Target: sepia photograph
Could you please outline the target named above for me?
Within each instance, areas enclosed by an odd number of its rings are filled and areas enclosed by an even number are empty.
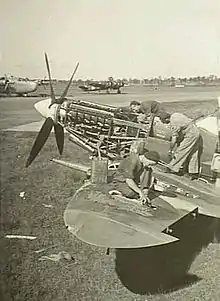
[[[5,301],[220,301],[220,0],[214,0],[44,0],[0,0],[0,132],[1,246],[0,251],[1,269],[0,300]]]

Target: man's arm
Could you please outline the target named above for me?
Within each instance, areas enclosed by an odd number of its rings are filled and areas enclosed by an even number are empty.
[[[138,194],[140,195],[142,192],[142,191],[137,185],[133,179],[127,178],[126,181],[127,185]]]
[[[139,194],[140,199],[143,203],[144,202],[150,203],[150,201],[147,196],[145,196],[144,192],[139,188],[133,179],[131,179],[127,178],[126,181],[127,185],[134,191],[138,194]]]
[[[180,136],[181,130],[183,125],[186,121],[185,119],[189,120],[182,114],[176,113],[175,113],[171,115],[170,122],[170,128],[172,133],[172,137],[170,147],[170,151],[174,150],[173,149],[176,145]]]
[[[177,143],[177,137],[175,134],[173,137],[172,135],[170,146],[170,150],[171,152]]]
[[[172,136],[170,146],[170,152],[172,152],[177,143],[178,138],[180,130],[180,127],[178,123],[177,117],[174,116],[173,119],[171,115],[170,127],[172,134]]]
[[[135,180],[131,179],[127,178],[126,181],[127,185],[133,190],[137,193],[139,194],[140,200],[144,206],[146,203],[149,206],[153,208],[154,207],[151,202],[149,198],[144,193],[137,185],[134,181]]]

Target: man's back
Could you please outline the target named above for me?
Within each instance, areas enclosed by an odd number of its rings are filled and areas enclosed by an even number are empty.
[[[140,108],[140,112],[145,114],[148,115],[154,114],[157,115],[162,111],[164,111],[164,109],[159,102],[155,101],[144,101],[143,103],[142,101]]]
[[[114,115],[116,118],[128,120],[136,122],[137,117],[131,109],[130,106],[127,106],[123,107],[118,107],[116,110]]]

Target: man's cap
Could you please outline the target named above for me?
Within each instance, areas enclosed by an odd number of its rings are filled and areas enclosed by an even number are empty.
[[[171,114],[168,113],[164,111],[165,112],[161,112],[159,115],[159,117],[162,122],[165,121],[170,118]]]
[[[133,100],[130,102],[130,106],[133,105],[141,105],[141,103],[135,100]]]
[[[154,151],[148,151],[144,153],[144,156],[149,160],[157,162],[160,161],[160,156],[158,152]]]

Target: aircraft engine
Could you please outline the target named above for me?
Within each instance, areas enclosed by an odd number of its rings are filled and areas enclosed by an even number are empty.
[[[114,111],[117,109],[110,107],[104,106],[100,104],[86,102],[79,100],[73,100],[62,104],[59,109],[57,115],[58,120],[66,129],[70,134],[70,140],[91,152],[95,157],[97,154],[97,145],[102,137],[102,141],[100,149],[102,156],[112,159],[120,158],[126,155],[129,151],[134,138],[143,138],[149,136],[149,124],[145,129],[134,127],[138,124],[131,122],[122,120],[115,118]]]

